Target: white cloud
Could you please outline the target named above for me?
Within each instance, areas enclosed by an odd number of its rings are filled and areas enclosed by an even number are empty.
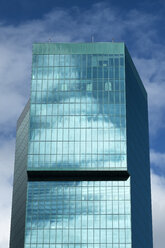
[[[155,165],[155,166],[160,168],[161,169],[165,171],[165,153],[156,152],[155,150],[151,150],[150,155],[151,163]]]
[[[156,175],[157,174],[152,173],[151,181],[152,183],[152,203],[153,221],[153,232],[154,244],[154,248],[164,248],[165,240],[164,229],[165,231],[165,216],[164,212],[165,208],[165,177]]]
[[[14,140],[10,140],[10,141],[4,143],[0,148],[0,166],[1,164],[0,171],[0,194],[1,198],[0,205],[0,228],[1,232],[0,239],[0,248],[8,247],[9,239],[10,225],[11,205],[12,185],[11,179],[12,177],[13,172],[14,156]]]
[[[136,11],[129,11],[124,16],[120,10],[115,10],[110,6],[103,4],[97,4],[88,10],[80,12],[78,8],[66,11],[62,10],[54,10],[43,17],[43,19],[30,21],[16,26],[11,25],[7,26],[2,23],[0,25],[0,52],[1,56],[0,65],[0,97],[1,101],[0,108],[0,129],[2,134],[9,138],[9,135],[14,131],[16,121],[25,103],[29,97],[29,93],[31,72],[31,51],[33,42],[48,42],[50,37],[55,42],[75,41],[73,42],[84,41],[90,42],[91,34],[95,34],[95,41],[111,41],[113,37],[117,41],[125,41],[134,58],[135,63],[145,84],[149,94],[150,118],[150,129],[152,134],[156,134],[160,127],[164,127],[164,120],[163,114],[165,110],[165,99],[163,94],[165,90],[164,81],[164,60],[165,48],[156,42],[157,31],[155,25],[157,17]],[[1,163],[0,172],[0,192],[2,196],[0,206],[0,230],[2,230],[0,241],[0,248],[8,247],[11,200],[11,185],[10,180],[13,169],[13,144],[13,140],[6,141],[2,145],[2,139],[0,150]],[[165,205],[164,200],[165,192],[164,179],[153,174],[152,180],[153,198],[154,236],[155,248],[161,248],[165,242],[162,231],[165,223],[163,209]],[[162,160],[164,161],[164,156],[156,152],[152,152],[151,157],[156,166],[161,166]]]

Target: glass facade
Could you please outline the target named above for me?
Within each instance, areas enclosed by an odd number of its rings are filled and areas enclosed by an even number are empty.
[[[32,82],[31,95],[31,121],[29,149],[28,164],[28,169],[40,168],[60,170],[78,170],[89,169],[97,170],[110,169],[115,170],[126,169],[126,140],[125,95],[124,54],[84,54],[82,50],[80,54],[59,54],[51,55],[33,54],[33,61]]]
[[[10,248],[13,248],[24,247],[25,224],[26,207],[26,203],[27,181],[27,162],[28,144],[29,122],[29,114],[30,102],[28,101],[17,123],[16,146],[15,156],[14,175],[13,189],[12,204],[11,225],[10,242]]]
[[[25,248],[55,248],[53,247],[62,248],[83,248],[81,247],[98,248],[102,247],[107,248],[117,247],[116,248],[131,248],[131,228],[130,205],[130,179],[126,181],[96,181],[68,182],[30,182],[28,186],[26,230]]]
[[[132,221],[132,246],[136,248],[141,247],[153,247],[152,240],[152,225],[151,202],[150,172],[149,151],[149,145],[148,116],[147,95],[143,85],[139,76],[134,66],[130,56],[126,48],[125,52],[126,62],[126,88],[127,118],[127,156],[128,170],[131,176],[131,197],[132,213],[131,217]],[[145,233],[141,239],[141,233]]]
[[[26,128],[21,124],[21,134],[18,129],[17,138],[20,147],[24,139],[24,153],[16,147],[16,158],[21,154],[24,160],[16,160],[15,167],[15,173],[20,175],[20,181],[24,186],[21,191],[19,181],[13,180],[18,186],[14,188],[13,205],[14,213],[17,213],[17,218],[12,215],[11,237],[10,248],[124,248],[152,247],[152,230],[150,184],[147,99],[145,90],[124,43],[103,42],[99,43],[55,43],[33,44],[32,77],[30,101],[19,123],[26,123]],[[18,212],[18,205],[24,209],[20,218]],[[20,227],[22,231],[18,236]],[[147,234],[142,236],[142,232]]]

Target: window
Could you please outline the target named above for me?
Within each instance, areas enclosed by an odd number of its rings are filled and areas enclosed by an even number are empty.
[[[111,82],[106,82],[105,85],[105,91],[111,91],[112,90],[112,86]]]
[[[92,84],[87,84],[86,87],[87,92],[88,91],[92,91]]]

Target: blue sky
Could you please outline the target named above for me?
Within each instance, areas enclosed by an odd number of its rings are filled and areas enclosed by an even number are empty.
[[[6,0],[1,0],[1,6],[0,13],[1,19],[8,23],[14,24],[18,24],[23,21],[26,21],[34,19],[38,19],[42,18],[44,14],[49,12],[56,8],[61,8],[68,9],[74,7],[78,7],[83,11],[87,9],[91,8],[92,4],[99,3],[99,1],[87,0],[82,1],[72,0],[72,2],[63,0],[46,0],[48,1],[42,0],[39,1],[37,0],[30,1],[26,0],[13,0],[9,2],[5,1]],[[129,0],[125,1],[117,0],[112,0],[110,1],[104,1],[104,3],[106,3],[114,7],[115,8],[119,8],[121,13],[122,12],[126,12],[131,10],[132,9],[136,9],[139,11],[146,11],[149,13],[156,14],[162,10],[162,5],[164,8],[164,1],[162,0],[143,0],[135,1]]]
[[[165,9],[165,3],[163,0],[125,1],[114,0],[101,2],[86,0],[79,2],[74,0],[71,2],[67,1],[37,0],[15,0],[8,2],[2,0],[0,11],[0,102],[0,165],[0,192],[1,196],[0,209],[1,214],[0,219],[0,230],[2,230],[0,241],[0,248],[8,247],[10,219],[13,170],[14,159],[15,137],[16,122],[24,106],[28,99],[30,90],[32,42],[47,42],[50,38],[55,42],[89,42],[93,33],[96,41],[112,41],[124,41],[126,44],[147,90],[149,103],[149,111],[151,159],[153,219],[154,239],[154,248],[163,248],[165,241],[164,233],[165,225],[165,217],[164,213],[165,205],[165,110],[165,99],[164,95],[165,89],[164,75],[165,61],[165,21],[164,17]]]

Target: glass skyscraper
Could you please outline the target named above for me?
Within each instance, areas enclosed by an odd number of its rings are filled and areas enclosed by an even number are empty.
[[[11,229],[10,248],[152,248],[152,229],[151,206],[149,150],[147,96],[146,92],[124,43],[103,42],[99,43],[46,43],[33,45],[32,78],[30,99],[19,119],[17,125],[15,165],[13,195]]]

